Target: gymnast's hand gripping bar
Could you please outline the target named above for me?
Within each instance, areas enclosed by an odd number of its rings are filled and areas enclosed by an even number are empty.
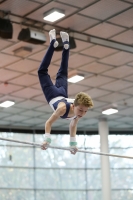
[[[125,156],[114,154],[105,153],[101,152],[95,152],[84,150],[82,150],[78,149],[78,152],[84,153],[95,154],[105,156],[109,156],[122,158],[133,159],[133,157],[129,156]],[[37,143],[31,142],[29,142],[17,140],[6,138],[0,137],[0,140],[8,141],[10,142],[14,142],[18,143],[25,144],[37,147],[40,147],[40,149],[42,145]],[[53,146],[49,145],[48,148],[57,149],[70,151],[70,148],[64,147]]]

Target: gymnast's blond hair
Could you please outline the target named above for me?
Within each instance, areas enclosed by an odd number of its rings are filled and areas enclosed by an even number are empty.
[[[91,98],[88,94],[83,92],[79,92],[75,97],[74,104],[75,106],[82,105],[87,106],[85,107],[92,108],[94,106],[93,102]]]

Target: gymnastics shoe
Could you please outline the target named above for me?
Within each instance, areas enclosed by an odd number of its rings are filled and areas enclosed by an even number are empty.
[[[51,29],[53,30],[49,31],[50,42],[53,40],[55,40],[54,44],[54,48],[56,48],[58,45],[59,44],[57,40],[56,39],[56,33],[55,29]]]
[[[61,30],[60,35],[62,39],[63,44],[64,42],[64,48],[67,50],[69,47],[69,37],[68,33],[64,32],[63,33]]]

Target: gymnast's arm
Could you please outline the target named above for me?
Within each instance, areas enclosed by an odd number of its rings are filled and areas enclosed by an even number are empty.
[[[71,121],[69,126],[70,138],[70,151],[72,154],[76,154],[77,150],[78,151],[76,139],[77,125],[79,118],[77,117]]]
[[[64,106],[62,107],[60,104],[48,120],[46,121],[45,126],[45,133],[50,133],[51,131],[52,124],[61,116],[64,115],[65,111]]]
[[[57,108],[51,116],[46,122],[45,125],[45,138],[43,143],[41,147],[42,150],[46,150],[47,149],[47,145],[51,143],[51,141],[50,134],[52,125],[60,116],[64,115],[66,109],[67,108],[63,106],[65,105],[59,103],[58,107]]]
[[[69,127],[70,137],[75,137],[76,136],[77,128],[77,124],[79,120],[78,116],[77,118],[76,118],[72,120],[71,121]]]

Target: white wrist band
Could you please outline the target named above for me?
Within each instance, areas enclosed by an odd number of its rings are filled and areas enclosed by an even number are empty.
[[[76,142],[76,137],[70,137],[70,142]]]
[[[45,133],[44,141],[45,141],[50,144],[51,142],[51,137],[50,133]]]
[[[77,146],[76,137],[70,137],[70,141],[69,145],[72,147]]]

